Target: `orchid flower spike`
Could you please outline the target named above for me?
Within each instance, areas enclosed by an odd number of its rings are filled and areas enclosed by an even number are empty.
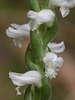
[[[39,88],[42,86],[41,80],[41,76],[39,72],[37,71],[29,71],[23,74],[16,73],[12,72],[9,72],[9,78],[12,80],[13,84],[19,86],[15,89],[17,90],[17,95],[20,95],[21,93],[19,90],[20,86],[22,86],[26,85],[31,84]]]
[[[70,8],[71,8],[75,7],[75,0],[50,0],[50,6],[53,7],[51,6],[58,7],[56,6],[60,7],[60,11],[62,15],[63,18],[67,16],[69,14],[70,10]]]
[[[11,38],[14,38],[13,41],[15,45],[15,46],[22,47],[23,36],[24,37],[30,38],[30,26],[27,24],[19,25],[15,24],[11,24],[11,28],[10,26],[6,31],[7,36]]]
[[[48,46],[48,48],[50,48],[51,51],[55,53],[60,53],[64,51],[65,50],[65,46],[63,41],[57,44],[58,43],[48,43],[47,47]],[[46,47],[46,51],[48,51],[48,50]]]
[[[39,12],[32,11],[32,10],[27,13],[28,18],[30,18],[31,19],[29,23],[29,24],[31,27],[31,28],[33,31],[37,29],[39,26],[40,25],[45,23],[48,27],[51,27],[52,26],[54,21],[55,15],[52,10],[46,9],[44,9]]]
[[[59,67],[61,67],[63,63],[63,58],[59,57],[57,57],[57,55],[55,53],[51,52],[47,52],[44,57],[43,60],[45,64],[45,72],[46,76],[50,78],[50,79],[55,78],[56,78],[57,72],[58,70],[59,72]]]

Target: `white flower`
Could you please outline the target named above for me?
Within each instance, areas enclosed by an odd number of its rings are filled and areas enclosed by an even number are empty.
[[[28,12],[27,16],[29,16],[27,17],[31,19],[29,23],[29,25],[30,25],[32,30],[36,30],[39,26],[40,24],[44,24],[44,23],[49,27],[51,27],[53,24],[55,15],[52,10],[46,9],[44,9],[39,12],[32,11],[32,10]],[[32,24],[33,22],[33,26]]]
[[[42,86],[41,80],[41,76],[39,72],[37,71],[29,71],[23,74],[16,73],[12,72],[9,72],[9,79],[10,77],[13,83],[14,84],[18,86],[16,89],[17,91],[17,95],[20,95],[21,94],[19,90],[20,86],[22,86],[26,85],[31,84],[39,88]]]
[[[6,31],[7,36],[11,38],[15,38],[13,40],[15,45],[19,47],[22,47],[22,44],[21,44],[23,40],[23,37],[28,37],[29,39],[30,35],[30,28],[29,24],[18,25],[16,24],[11,24],[12,27],[9,27]]]
[[[60,11],[62,15],[63,18],[67,16],[69,14],[70,10],[70,8],[71,8],[75,7],[75,0],[50,0],[50,6],[58,7],[56,6],[60,7]]]
[[[59,72],[59,69],[58,68],[62,66],[63,62],[63,58],[59,57],[56,57],[58,56],[54,53],[52,52],[48,52],[45,54],[45,58],[44,56],[43,60],[45,64],[45,72],[46,76],[50,78],[51,79],[56,77],[57,73],[58,70]]]
[[[58,44],[53,42],[54,43],[48,43],[48,45],[47,45],[50,49],[52,52],[56,53],[60,53],[64,51],[65,50],[65,46],[63,41],[59,43]],[[47,51],[48,51],[47,47],[46,50]]]

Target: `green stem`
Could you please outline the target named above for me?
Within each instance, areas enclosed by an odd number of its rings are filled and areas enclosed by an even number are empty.
[[[24,100],[34,100],[32,99],[31,90],[31,85],[29,85],[26,90],[26,92],[25,90]]]
[[[45,50],[43,46],[44,46],[43,41],[41,34],[39,30],[34,30],[36,31],[31,31],[30,33],[31,41],[32,51],[32,55],[34,60],[34,64],[35,63],[43,69],[44,65],[43,60],[42,62],[45,52]]]
[[[41,100],[41,89],[40,89],[36,87],[35,88],[35,100]]]

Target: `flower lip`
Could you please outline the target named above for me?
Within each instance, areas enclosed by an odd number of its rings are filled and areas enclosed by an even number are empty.
[[[57,56],[55,53],[51,52],[47,52],[45,55],[45,58],[44,56],[43,60],[45,64],[45,72],[46,76],[50,78],[51,79],[56,77],[57,73],[58,70],[59,72],[59,67],[61,67],[64,61],[63,58]]]

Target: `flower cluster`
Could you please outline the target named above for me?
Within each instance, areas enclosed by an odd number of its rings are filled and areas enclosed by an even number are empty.
[[[19,95],[21,94],[19,90],[20,86],[28,86],[30,84],[38,88],[44,88],[42,89],[45,93],[44,94],[46,95],[45,89],[45,85],[48,91],[49,85],[47,79],[49,79],[56,78],[57,74],[57,73],[62,65],[64,61],[62,57],[58,57],[56,53],[62,53],[64,51],[65,47],[64,43],[63,41],[59,43],[52,43],[48,41],[51,41],[53,39],[56,33],[56,29],[57,30],[55,25],[58,25],[54,23],[57,23],[56,16],[55,12],[53,8],[56,7],[60,7],[60,10],[63,18],[69,14],[70,8],[73,8],[75,5],[75,0],[49,0],[48,8],[47,9],[43,9],[39,11],[33,10],[31,10],[27,13],[27,17],[30,19],[28,23],[27,24],[19,25],[15,24],[11,24],[11,28],[10,26],[6,31],[6,33],[8,37],[13,38],[13,43],[14,41],[15,46],[22,47],[22,42],[24,37],[26,37],[30,39],[30,49],[28,46],[27,52],[27,56],[26,56],[28,60],[26,63],[28,62],[28,64],[27,64],[30,70],[32,70],[33,71],[29,71],[23,74],[16,73],[12,72],[9,72],[9,76],[14,84],[18,86],[16,89],[17,91],[17,95]],[[49,98],[49,94],[48,97],[45,96],[46,100]],[[42,98],[44,98],[43,95]],[[41,28],[39,27],[42,26]],[[44,83],[45,82],[47,83]]]
[[[60,53],[64,51],[65,47],[63,40],[62,42],[57,44],[55,43],[50,43],[48,44],[48,48],[50,48],[51,52],[47,52],[49,51],[47,49],[46,52],[44,59],[43,57],[43,60],[45,64],[45,70],[46,76],[50,78],[50,79],[55,78],[56,78],[57,72],[58,70],[59,72],[59,67],[61,67],[63,63],[64,60],[62,59],[64,58],[58,57],[57,56],[55,53]]]
[[[13,40],[15,45],[19,47],[22,47],[22,42],[24,37],[30,38],[30,29],[33,30],[37,30],[39,26],[40,25],[45,23],[48,27],[51,27],[53,24],[55,15],[52,10],[49,10],[45,9],[43,10],[39,11],[41,12],[29,11],[27,14],[28,18],[30,18],[30,22],[29,20],[28,24],[20,25],[15,24],[11,24],[11,28],[10,26],[6,31],[7,36],[11,38],[14,38],[14,40]]]

